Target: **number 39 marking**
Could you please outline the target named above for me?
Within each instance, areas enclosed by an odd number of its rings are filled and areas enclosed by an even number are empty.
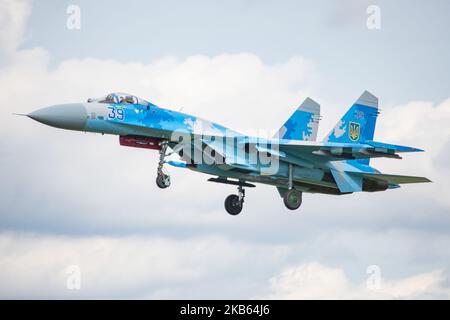
[[[112,111],[108,114],[108,118],[111,119],[123,120],[124,118],[124,110],[120,108],[111,107],[107,107]]]

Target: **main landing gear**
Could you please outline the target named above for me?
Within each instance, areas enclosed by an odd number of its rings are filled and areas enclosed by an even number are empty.
[[[167,141],[163,141],[161,142],[160,143],[161,148],[159,151],[160,156],[157,171],[156,183],[159,188],[163,189],[169,187],[171,183],[170,179],[170,175],[164,170],[163,166],[165,162],[165,159],[168,145]]]
[[[228,179],[224,177],[219,177],[215,178],[211,178],[207,181],[238,186],[238,194],[236,195],[234,194],[230,195],[226,198],[224,203],[226,211],[231,215],[238,215],[242,210],[245,196],[245,192],[244,187],[254,188],[256,185],[249,183],[242,180],[237,181]]]
[[[227,212],[231,215],[237,215],[242,211],[244,200],[245,194],[245,190],[244,190],[242,185],[238,185],[238,195],[233,194],[228,196],[225,200],[225,208]]]
[[[302,200],[302,192],[297,190],[293,188],[293,165],[289,163],[288,180],[288,190],[284,193],[283,198],[284,203],[287,208],[291,210],[295,210],[299,208],[301,206]]]
[[[294,189],[290,189],[284,194],[283,199],[284,203],[287,208],[291,210],[295,210],[299,208],[301,206],[302,200],[302,192],[299,191]]]

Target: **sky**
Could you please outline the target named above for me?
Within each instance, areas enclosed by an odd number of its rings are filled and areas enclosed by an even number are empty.
[[[0,131],[0,298],[61,298],[190,299],[194,298],[287,299],[422,299],[450,297],[450,200],[449,196],[450,88],[449,2],[391,1],[192,1],[188,3],[172,1],[56,1],[0,0],[0,115],[3,120]],[[310,96],[321,104],[320,140],[366,88],[380,98],[380,113],[375,134],[375,140],[423,148],[425,153],[405,155],[403,160],[375,159],[370,163],[385,173],[426,176],[434,183],[411,185],[385,192],[338,196],[304,194],[302,207],[294,213],[286,209],[274,187],[261,185],[247,191],[243,212],[238,216],[228,216],[223,207],[224,198],[235,191],[234,187],[206,182],[208,176],[178,168],[170,168],[172,187],[160,191],[154,183],[158,157],[153,151],[120,147],[117,137],[58,130],[11,113],[27,113],[48,105],[81,101],[116,91],[130,92],[157,105],[206,118],[242,132],[268,134],[277,130],[304,98]],[[375,5],[380,11],[379,29],[368,29],[368,7]],[[79,11],[79,28],[70,29],[74,8]]]

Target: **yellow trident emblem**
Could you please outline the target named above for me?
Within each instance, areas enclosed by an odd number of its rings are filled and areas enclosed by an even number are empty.
[[[349,125],[349,137],[352,141],[356,141],[359,139],[360,135],[360,124],[355,122],[350,122]]]

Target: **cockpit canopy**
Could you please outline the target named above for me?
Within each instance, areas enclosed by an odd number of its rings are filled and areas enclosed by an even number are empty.
[[[146,106],[150,106],[149,102],[143,99],[137,97],[130,94],[122,93],[111,93],[106,96],[101,98],[95,99],[90,98],[88,99],[88,103],[93,102],[111,104],[129,104]]]

